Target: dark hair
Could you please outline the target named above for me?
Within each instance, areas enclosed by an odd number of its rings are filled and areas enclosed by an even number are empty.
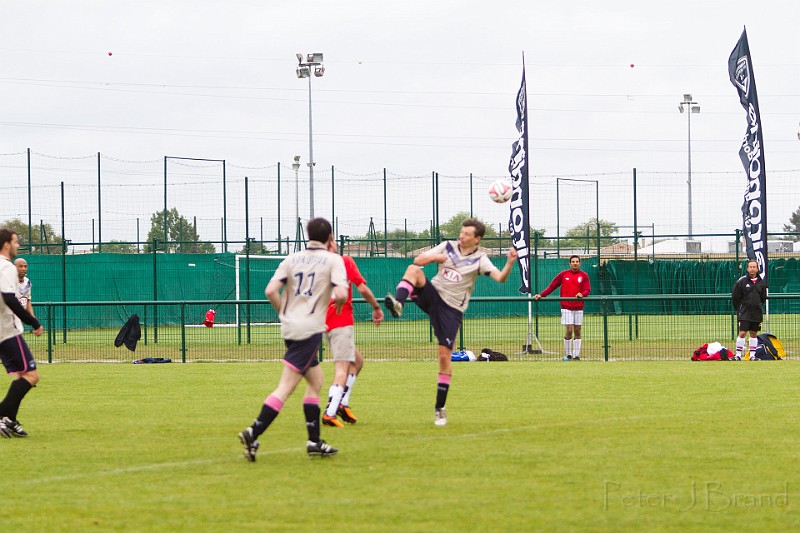
[[[570,263],[573,258],[577,258],[580,262],[580,256],[576,255],[571,255],[569,259],[570,261]]]
[[[316,241],[326,243],[331,235],[332,233],[332,228],[330,223],[325,218],[315,218],[307,222],[308,239]]]
[[[18,234],[16,231],[6,228],[2,228],[0,231],[0,248],[5,245],[5,243],[12,241],[14,235]]]
[[[464,227],[470,226],[474,228],[475,236],[482,238],[485,234],[486,228],[484,223],[477,219],[473,218],[470,218],[463,221],[461,226]]]

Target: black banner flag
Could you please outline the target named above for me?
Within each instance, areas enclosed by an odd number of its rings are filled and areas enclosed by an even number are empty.
[[[739,151],[739,155],[747,177],[747,184],[742,207],[743,229],[746,245],[747,258],[758,261],[761,276],[766,283],[768,281],[767,212],[766,175],[762,127],[752,63],[745,29],[730,56],[728,62],[729,77],[733,85],[737,88],[741,104],[747,114],[747,128]]]
[[[518,253],[518,261],[522,282],[518,292],[531,294],[530,245],[529,208],[528,143],[528,127],[525,70],[523,57],[523,72],[521,85],[516,98],[516,106],[517,114],[516,127],[520,137],[512,146],[512,152],[508,168],[511,178],[513,191],[510,204],[509,232],[512,237],[512,243]]]

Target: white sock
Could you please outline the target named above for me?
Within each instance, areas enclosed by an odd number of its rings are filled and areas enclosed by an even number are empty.
[[[569,357],[572,356],[572,339],[564,339],[565,354]]]
[[[581,348],[581,339],[573,339],[573,357],[578,357],[580,356]]]
[[[335,417],[342,398],[343,390],[342,386],[334,384],[330,386],[329,393],[329,403],[326,410],[326,414],[331,417]]]
[[[345,392],[343,397],[341,401],[341,405],[348,406],[352,389],[356,380],[357,374],[349,374],[347,378],[345,388]]]
[[[755,338],[751,337],[749,340],[750,357],[754,357],[757,347],[758,340]]]
[[[736,354],[741,357],[744,353],[745,339],[740,337],[737,337],[736,342]]]

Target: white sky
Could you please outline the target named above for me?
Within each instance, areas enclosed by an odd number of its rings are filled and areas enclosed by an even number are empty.
[[[520,83],[522,51],[527,65],[532,179],[552,184],[556,176],[595,179],[606,173],[623,175],[626,185],[633,167],[686,202],[687,115],[677,112],[683,93],[691,93],[703,110],[692,118],[692,166],[696,176],[697,230],[716,226],[702,218],[727,174],[720,175],[704,190],[702,177],[742,171],[737,152],[746,119],[727,74],[727,59],[746,24],[762,112],[768,177],[773,170],[777,188],[770,190],[770,231],[777,231],[800,202],[790,179],[800,177],[800,47],[797,39],[800,9],[790,0],[641,2],[429,1],[378,2],[356,1],[75,1],[65,2],[29,0],[0,2],[0,102],[0,153],[16,153],[29,148],[38,153],[66,157],[102,154],[125,160],[156,160],[166,155],[223,159],[242,166],[290,165],[295,153],[308,162],[308,82],[295,78],[296,52],[324,52],[326,76],[313,79],[314,154],[318,169],[338,168],[358,176],[387,169],[399,175],[458,175],[505,176],[515,131],[514,97]],[[736,198],[720,206],[735,228],[744,184],[743,172],[734,186]],[[685,231],[685,204],[674,216],[682,222],[671,230]],[[534,226],[553,226],[552,212]],[[639,224],[657,223],[640,213]],[[605,189],[603,205],[615,205]],[[615,219],[605,209],[600,218]],[[617,224],[632,224],[628,215]]]

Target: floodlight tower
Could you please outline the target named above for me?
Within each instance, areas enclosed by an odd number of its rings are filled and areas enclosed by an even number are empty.
[[[322,53],[311,53],[304,55],[301,53],[297,53],[298,65],[296,72],[298,78],[308,78],[309,128],[309,160],[308,164],[309,170],[310,202],[310,219],[314,219],[314,174],[313,141],[312,100],[312,72],[314,77],[322,77],[325,71]]]
[[[693,235],[692,218],[692,178],[691,155],[691,115],[700,112],[700,107],[698,103],[694,101],[691,94],[683,94],[683,101],[679,103],[679,112],[684,113],[684,105],[687,105],[688,131],[688,178],[687,182],[688,188],[688,230],[689,238],[691,239]]]

